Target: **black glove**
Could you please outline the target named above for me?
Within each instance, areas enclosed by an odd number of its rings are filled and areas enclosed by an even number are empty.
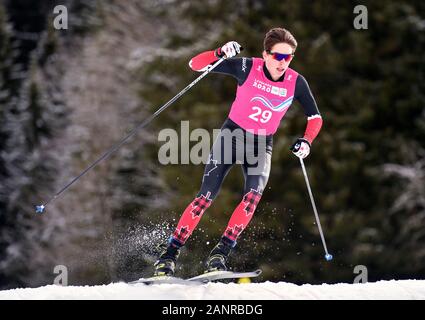
[[[298,157],[303,159],[309,155],[311,147],[311,145],[308,140],[307,140],[303,138],[298,138],[290,148],[291,151]]]

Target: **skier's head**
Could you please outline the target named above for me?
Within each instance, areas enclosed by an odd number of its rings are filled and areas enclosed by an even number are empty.
[[[265,62],[267,68],[271,75],[274,80],[276,80],[282,76],[288,67],[294,55],[297,46],[297,42],[293,35],[287,30],[283,28],[273,28],[267,32],[264,41],[264,45],[263,58]]]

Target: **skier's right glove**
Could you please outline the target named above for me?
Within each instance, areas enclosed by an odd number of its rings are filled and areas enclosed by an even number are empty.
[[[233,57],[240,53],[240,52],[242,48],[240,44],[239,44],[235,41],[230,41],[221,47],[215,50],[215,53],[216,57],[220,58],[224,57],[229,58]]]

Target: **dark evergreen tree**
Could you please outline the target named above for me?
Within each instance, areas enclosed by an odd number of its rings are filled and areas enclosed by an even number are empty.
[[[15,109],[19,85],[19,71],[15,62],[17,51],[12,42],[12,27],[8,20],[7,14],[4,6],[0,2],[0,182],[0,259],[2,268],[5,260],[10,242],[8,236],[4,230],[8,228],[13,228],[15,220],[13,216],[9,215],[10,203],[9,204],[11,190],[9,189],[8,182],[12,174],[10,170],[11,155],[8,152],[7,146],[13,133],[10,123]],[[0,283],[6,281],[4,273],[0,272]]]
[[[23,69],[23,64],[18,63],[23,58],[13,54],[11,47],[13,31],[12,26],[7,24],[5,19],[0,19],[1,23],[2,44],[5,66],[2,70],[2,87],[4,87],[2,105],[2,129],[1,159],[2,163],[1,204],[1,255],[0,276],[3,280],[0,285],[5,286],[11,286],[22,285],[26,283],[37,260],[33,258],[45,244],[39,238],[42,220],[37,218],[34,212],[34,206],[44,196],[52,191],[52,187],[56,174],[55,154],[49,148],[49,140],[64,127],[66,115],[62,101],[58,99],[60,93],[51,82],[46,81],[49,76],[48,60],[53,56],[56,39],[48,36],[48,32],[42,35],[37,47],[30,55],[28,70]],[[4,11],[1,11],[0,17],[4,17]],[[22,69],[16,68],[18,64]]]

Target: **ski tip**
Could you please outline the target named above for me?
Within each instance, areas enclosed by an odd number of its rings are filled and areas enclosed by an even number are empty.
[[[262,272],[262,270],[260,269],[255,270],[254,272],[257,276],[261,274]]]

